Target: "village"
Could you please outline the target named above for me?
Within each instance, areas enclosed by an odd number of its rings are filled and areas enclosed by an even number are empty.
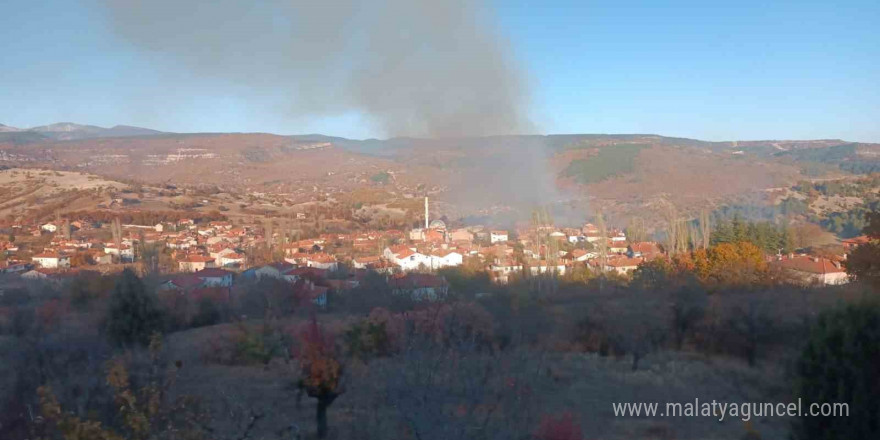
[[[527,277],[568,277],[581,273],[628,278],[644,263],[657,259],[669,259],[671,254],[663,242],[632,239],[622,228],[606,228],[602,220],[577,228],[555,227],[545,215],[510,230],[480,226],[448,227],[442,219],[431,219],[428,197],[424,201],[424,224],[409,230],[392,229],[343,233],[323,233],[313,237],[292,237],[274,228],[271,221],[247,223],[222,220],[199,222],[187,218],[151,225],[121,224],[118,218],[108,223],[71,219],[27,226],[15,224],[8,239],[0,241],[6,258],[0,264],[0,271],[26,279],[60,283],[86,270],[107,274],[133,266],[143,273],[150,271],[163,279],[158,289],[186,294],[199,289],[230,289],[236,282],[270,277],[288,282],[297,293],[321,308],[327,305],[329,292],[341,293],[355,288],[370,271],[384,276],[395,293],[417,300],[441,301],[450,289],[442,269],[465,267],[472,271],[485,272],[493,283],[502,284]],[[769,265],[805,285],[838,285],[849,281],[842,264],[848,252],[869,240],[864,236],[840,241],[844,251],[838,255],[798,253],[764,255]],[[44,246],[22,250],[14,236],[26,236],[49,241]]]

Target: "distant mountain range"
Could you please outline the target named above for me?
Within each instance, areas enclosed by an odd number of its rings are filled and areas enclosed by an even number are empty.
[[[638,143],[685,146],[715,151],[744,150],[754,153],[772,155],[795,150],[831,147],[851,143],[840,139],[802,140],[709,141],[694,139],[662,136],[653,134],[576,134],[520,135],[433,139],[403,137],[359,140],[319,134],[285,136],[297,143],[327,142],[355,152],[380,154],[417,145],[422,146],[455,144],[462,147],[470,146],[540,144],[554,151],[571,148],[611,145],[618,143]],[[30,128],[20,128],[0,124],[0,143],[20,144],[50,141],[65,141],[101,138],[132,137],[164,135],[177,136],[198,136],[228,134],[264,134],[260,133],[173,133],[135,126],[117,125],[110,128],[66,122],[61,122]]]
[[[117,137],[150,136],[164,133],[160,131],[139,127],[119,125],[109,128],[65,122],[23,129],[0,124],[0,141],[10,141],[14,143],[28,143],[52,140],[78,140],[98,138]]]

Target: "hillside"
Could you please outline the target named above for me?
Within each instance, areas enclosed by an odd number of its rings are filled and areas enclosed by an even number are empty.
[[[176,134],[123,126],[109,128],[60,123],[24,131],[0,133],[0,165],[48,167],[61,170],[82,171],[108,177],[162,185],[214,186],[228,192],[277,194],[303,202],[327,196],[335,197],[360,188],[383,188],[392,199],[430,194],[439,201],[448,203],[448,216],[491,215],[511,207],[529,210],[538,205],[564,205],[580,214],[599,205],[612,216],[631,217],[652,209],[658,198],[667,199],[686,209],[713,206],[795,183],[800,179],[877,171],[879,144],[854,144],[839,140],[712,142],[647,134],[570,134],[433,139],[403,138],[355,140],[316,134],[289,136],[260,133],[208,133]]]
[[[0,124],[0,143],[9,140],[15,140],[17,144],[35,143],[50,140],[75,140],[114,137],[149,136],[163,133],[159,131],[140,127],[119,125],[109,128],[65,122],[61,122],[24,129],[12,127]],[[9,133],[16,133],[15,137]]]

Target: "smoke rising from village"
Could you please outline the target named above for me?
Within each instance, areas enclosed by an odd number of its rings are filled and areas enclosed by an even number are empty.
[[[112,30],[143,51],[160,58],[167,57],[198,76],[223,80],[254,94],[280,99],[283,111],[295,116],[329,115],[361,112],[386,136],[449,137],[530,132],[533,128],[525,113],[529,95],[525,79],[504,37],[497,30],[488,1],[379,0],[367,3],[355,0],[268,0],[257,2],[230,0],[103,0]]]

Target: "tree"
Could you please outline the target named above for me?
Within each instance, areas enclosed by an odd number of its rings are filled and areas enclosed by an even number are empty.
[[[679,239],[678,235],[680,231],[680,221],[677,207],[672,203],[662,198],[660,202],[661,204],[662,215],[666,223],[667,254],[674,255],[678,250]]]
[[[880,370],[880,308],[875,304],[862,304],[824,313],[813,327],[807,344],[802,353],[797,365],[797,377],[795,383],[796,395],[806,403],[848,403],[848,417],[802,417],[794,426],[795,438],[806,440],[818,439],[859,438],[880,438],[880,424],[877,417],[880,412]]]
[[[709,218],[709,214],[707,210],[701,210],[699,217],[700,239],[700,244],[703,249],[708,249],[710,241],[711,233],[711,226]]]
[[[53,388],[47,385],[38,387],[40,417],[35,420],[34,427],[39,438],[73,440],[124,440],[183,439],[199,440],[208,438],[204,415],[192,397],[186,396],[171,397],[171,388],[175,381],[179,363],[172,369],[165,368],[161,359],[162,341],[157,333],[151,337],[149,346],[150,366],[148,374],[140,379],[146,383],[139,387],[133,386],[137,381],[131,377],[131,353],[107,361],[105,365],[106,373],[105,382],[111,388],[113,396],[113,414],[108,418],[120,421],[116,424],[104,424],[100,421],[77,416],[75,412],[63,408]]]
[[[772,335],[774,325],[770,309],[771,305],[769,299],[760,297],[750,296],[734,303],[727,312],[726,326],[732,334],[734,340],[742,349],[743,354],[751,368],[757,364],[759,352],[768,337]]]
[[[633,277],[630,286],[648,291],[667,287],[674,274],[675,269],[667,259],[663,258],[657,258],[652,260],[643,262],[639,265],[633,273]]]
[[[759,248],[748,241],[731,243],[722,243],[710,248],[707,255],[708,264],[706,276],[717,283],[729,285],[750,283],[755,281],[765,272],[767,265],[763,253]]]
[[[145,346],[149,343],[151,335],[162,330],[162,312],[155,297],[147,293],[143,281],[130,269],[125,269],[115,284],[111,298],[106,325],[106,332],[113,343],[122,346],[130,346],[138,344]]]
[[[326,438],[327,432],[327,409],[344,390],[342,383],[343,366],[336,352],[335,344],[332,338],[321,330],[313,316],[311,321],[300,336],[299,365],[301,375],[298,384],[299,392],[304,392],[310,397],[317,399],[316,421],[317,425],[317,436],[321,439]]]
[[[867,215],[868,224],[863,231],[871,240],[869,243],[863,244],[857,248],[850,254],[845,262],[845,266],[847,271],[851,277],[858,281],[863,281],[877,289],[880,289],[880,212],[872,212]]]
[[[670,312],[670,317],[673,336],[676,350],[681,350],[684,340],[693,330],[704,316],[708,300],[705,291],[698,286],[692,285],[687,285],[669,294]]]
[[[627,227],[626,226],[625,232],[627,239],[631,242],[640,242],[647,241],[647,237],[648,238],[644,222],[640,217],[633,217]]]

